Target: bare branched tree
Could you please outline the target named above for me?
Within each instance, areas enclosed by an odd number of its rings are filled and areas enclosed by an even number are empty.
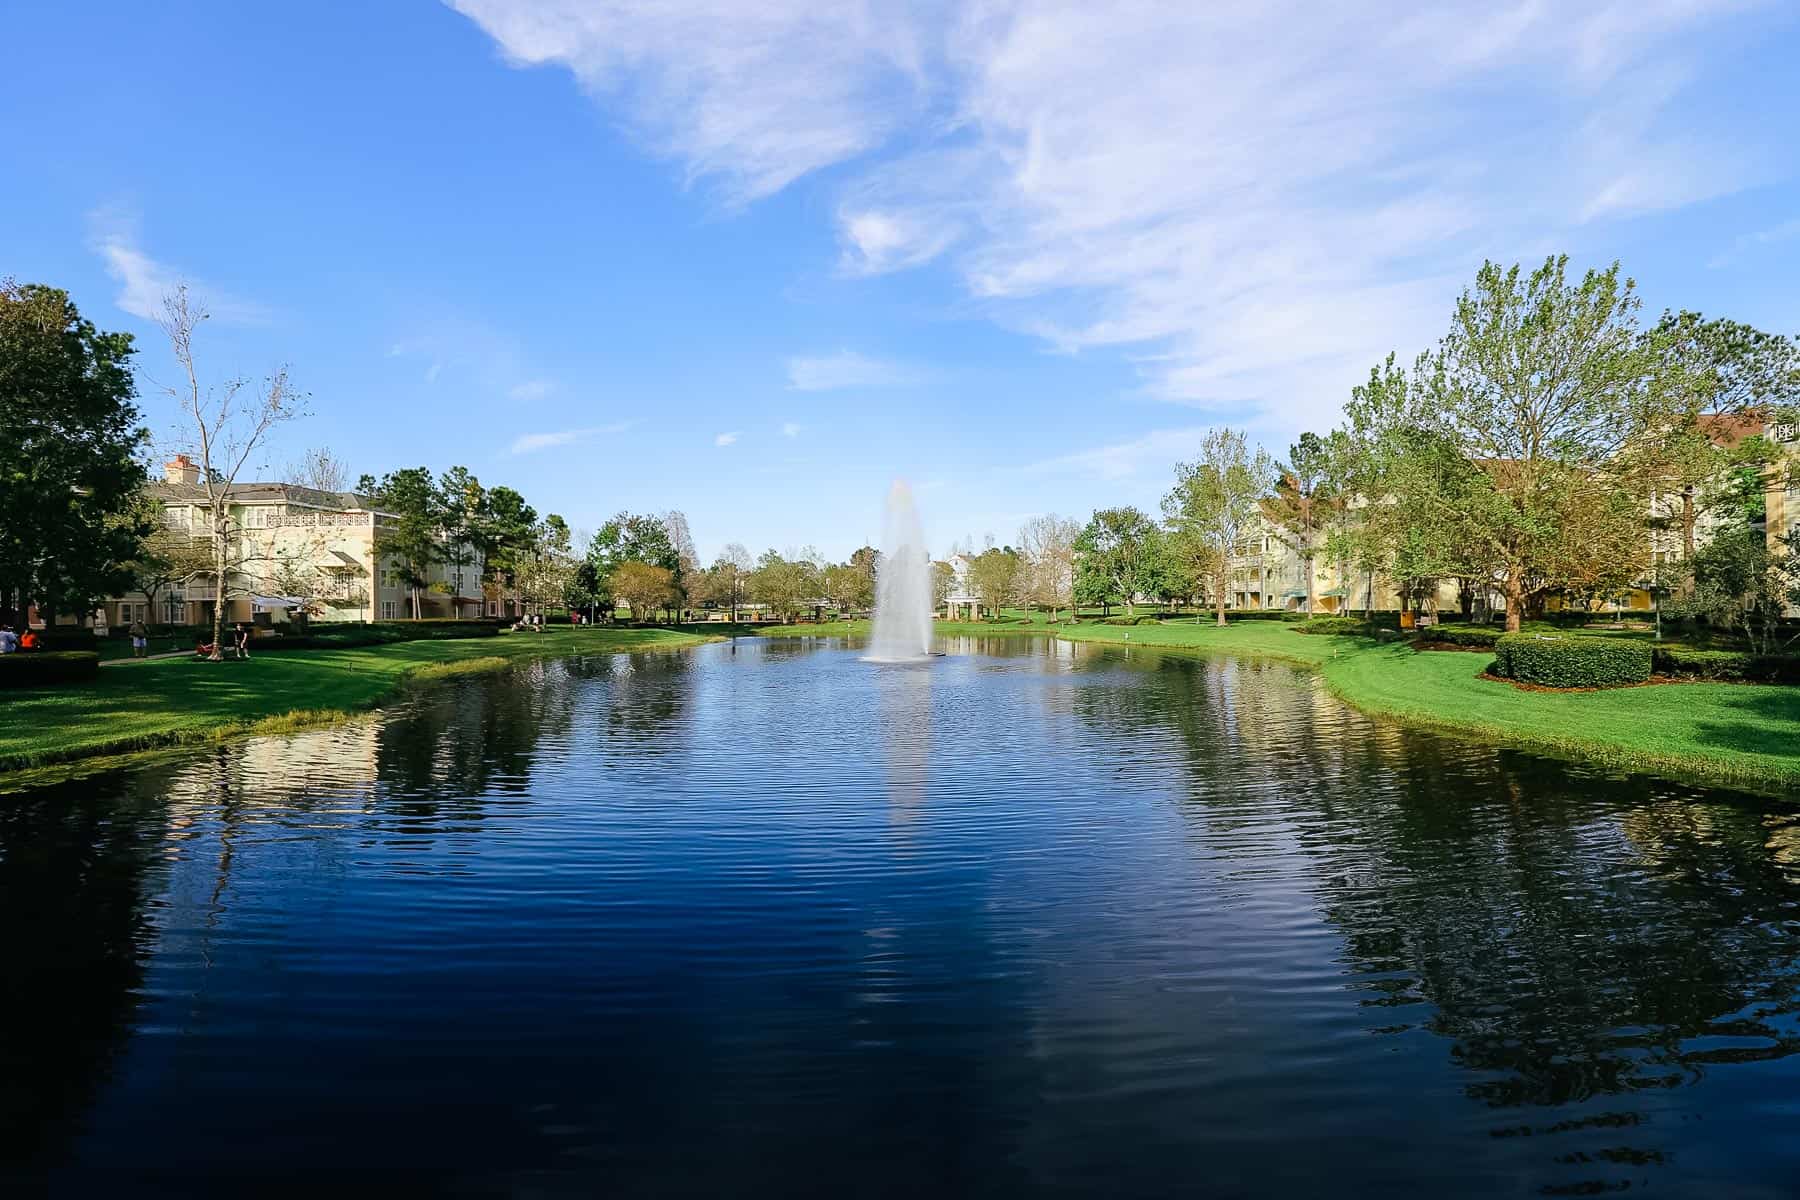
[[[304,397],[294,390],[284,365],[259,384],[238,376],[214,385],[202,385],[193,350],[193,335],[208,316],[202,304],[191,301],[185,284],[164,296],[164,311],[159,321],[185,378],[181,384],[163,389],[180,405],[200,471],[207,504],[205,537],[210,544],[215,592],[211,658],[218,662],[227,602],[235,589],[243,594],[237,569],[243,539],[228,500],[240,473],[274,428],[304,414]]]
[[[283,470],[281,481],[319,491],[337,493],[345,491],[349,487],[350,479],[348,468],[327,447],[317,447],[306,450],[298,461],[290,462]]]

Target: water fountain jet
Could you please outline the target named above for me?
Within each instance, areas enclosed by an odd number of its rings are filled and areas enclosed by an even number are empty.
[[[904,480],[895,479],[886,500],[882,554],[876,581],[876,604],[868,660],[876,662],[914,662],[931,657],[932,619],[931,563],[911,490]]]

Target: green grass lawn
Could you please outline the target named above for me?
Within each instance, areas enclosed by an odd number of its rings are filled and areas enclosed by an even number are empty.
[[[1590,760],[1627,769],[1714,781],[1800,788],[1800,686],[1682,683],[1574,692],[1523,691],[1505,683],[1478,678],[1492,658],[1485,653],[1417,652],[1402,646],[1366,646],[1323,663],[1323,679],[1333,693],[1363,711],[1402,723]]]
[[[1067,639],[1278,659],[1317,668],[1331,693],[1365,713],[1417,727],[1650,773],[1720,783],[1800,789],[1800,686],[1688,683],[1564,693],[1524,691],[1480,676],[1493,657],[1486,652],[1425,652],[1353,638],[1301,634],[1282,621],[1244,620],[1219,629],[1209,621],[1198,625],[1189,620],[1127,627],[1090,623],[1046,627],[1041,623],[936,623],[939,634],[983,636],[1050,634]],[[781,632],[802,635],[866,634],[867,622],[793,626]]]
[[[188,658],[125,662],[102,668],[96,682],[4,693],[5,722],[0,723],[0,771],[13,771],[87,757],[322,723],[373,706],[413,675],[428,676],[498,668],[518,661],[577,653],[694,645],[702,638],[670,629],[561,628],[541,634],[515,633],[472,639],[418,641],[355,649],[254,653],[248,662],[201,663]]]

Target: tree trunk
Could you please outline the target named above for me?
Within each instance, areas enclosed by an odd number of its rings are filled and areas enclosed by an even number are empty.
[[[1508,575],[1503,591],[1507,604],[1505,627],[1506,632],[1515,633],[1520,632],[1525,598],[1521,581],[1516,571]]]
[[[226,602],[225,598],[226,592],[225,574],[227,561],[227,530],[214,522],[214,549],[215,589],[212,638],[212,652],[209,657],[210,661],[218,662],[223,660],[221,645]]]
[[[1691,595],[1693,588],[1693,579],[1684,573],[1689,569],[1695,551],[1695,531],[1697,516],[1694,499],[1694,488],[1689,486],[1683,489],[1682,502],[1682,534],[1683,576],[1680,586],[1683,595]]]
[[[1302,559],[1302,565],[1305,576],[1305,610],[1309,615],[1314,612],[1316,601],[1315,597],[1314,560],[1310,553],[1310,545],[1309,551]]]
[[[1215,604],[1215,627],[1224,627],[1227,623],[1225,612],[1226,593],[1229,583],[1229,571],[1227,566],[1221,566],[1215,581],[1216,585]]]

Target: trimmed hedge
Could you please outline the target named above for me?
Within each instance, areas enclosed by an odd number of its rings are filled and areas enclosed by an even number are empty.
[[[1800,655],[1758,655],[1737,651],[1707,650],[1660,646],[1653,653],[1653,668],[1660,675],[1709,680],[1800,683]]]
[[[445,619],[359,623],[314,623],[305,633],[253,639],[253,651],[296,649],[353,648],[422,640],[475,638],[499,635],[501,625],[493,620],[474,621]]]
[[[1503,635],[1496,641],[1495,675],[1547,687],[1564,688],[1588,688],[1627,685],[1647,681],[1652,669],[1652,647],[1646,642],[1612,638],[1521,633]]]
[[[1295,623],[1296,632],[1309,634],[1368,636],[1372,629],[1359,618],[1340,616],[1314,615]]]
[[[1226,614],[1228,622],[1244,620],[1297,621],[1305,619],[1307,614],[1299,612],[1292,612],[1282,609],[1240,609],[1226,608]],[[1201,610],[1202,614],[1211,614],[1214,610],[1209,606],[1202,606]]]
[[[1480,649],[1493,649],[1502,634],[1502,630],[1489,627],[1469,625],[1456,625],[1452,626],[1434,625],[1418,631],[1418,641],[1429,643],[1436,643]]]
[[[91,651],[33,651],[0,655],[0,688],[17,688],[85,681],[97,678],[100,662],[98,653]]]

